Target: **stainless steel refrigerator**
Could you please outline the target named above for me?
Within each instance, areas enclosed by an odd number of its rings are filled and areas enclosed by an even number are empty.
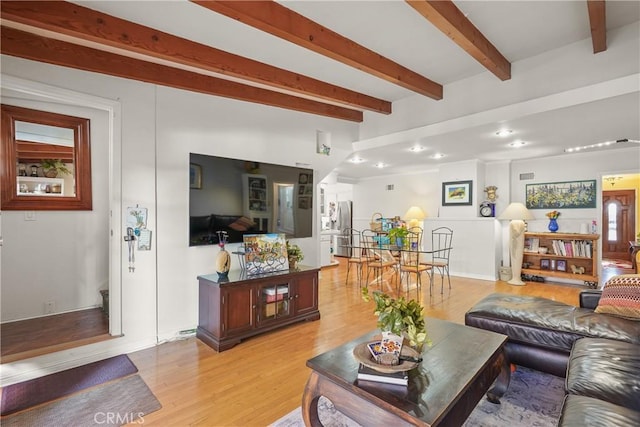
[[[348,231],[348,229],[352,228],[352,201],[339,201],[337,204],[336,220],[333,228],[340,231],[340,233],[337,237],[337,243],[335,253],[336,256],[348,257],[351,255],[349,245],[351,245],[351,235]]]

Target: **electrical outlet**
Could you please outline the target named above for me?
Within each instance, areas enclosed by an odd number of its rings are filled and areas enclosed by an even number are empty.
[[[55,312],[55,302],[53,301],[47,301],[49,302],[45,302],[45,314],[51,314]]]
[[[34,211],[25,211],[24,214],[24,220],[27,221],[35,221],[36,219],[36,212]]]

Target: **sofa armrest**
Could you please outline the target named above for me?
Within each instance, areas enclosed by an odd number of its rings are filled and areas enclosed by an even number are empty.
[[[579,295],[579,299],[580,307],[594,310],[597,306],[601,296],[602,292],[601,290],[584,290]]]

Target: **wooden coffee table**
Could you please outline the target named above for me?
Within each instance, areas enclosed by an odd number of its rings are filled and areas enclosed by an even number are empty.
[[[491,401],[497,403],[508,387],[510,371],[503,349],[507,339],[505,335],[427,317],[426,322],[428,334],[434,344],[423,351],[423,362],[409,372],[409,386],[392,386],[368,382],[357,382],[357,363],[352,352],[357,344],[370,341],[380,331],[374,331],[339,347],[308,360],[307,365],[312,371],[304,391],[302,402],[303,419],[307,426],[320,426],[317,410],[318,398],[323,396],[329,399],[338,410],[364,426],[375,425],[387,425],[450,426],[462,424],[486,392]],[[493,389],[488,390],[496,378],[499,378]]]

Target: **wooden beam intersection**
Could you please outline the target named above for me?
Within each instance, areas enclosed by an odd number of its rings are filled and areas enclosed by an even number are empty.
[[[233,1],[189,0],[203,7],[231,18],[338,61],[410,90],[438,100],[442,98],[443,89],[441,85],[392,61],[313,21],[273,1]]]
[[[511,79],[511,64],[456,6],[451,0],[405,0],[408,4],[484,66],[503,81]]]
[[[124,56],[37,35],[2,25],[0,50],[2,54],[83,70],[89,71],[181,89],[282,108],[356,122],[363,122],[363,112],[294,96],[218,78]]]
[[[226,75],[314,98],[374,112],[385,114],[391,114],[391,102],[380,99],[299,74],[201,44],[71,3],[56,1],[2,1],[0,4],[2,19],[42,29],[143,55]]]

